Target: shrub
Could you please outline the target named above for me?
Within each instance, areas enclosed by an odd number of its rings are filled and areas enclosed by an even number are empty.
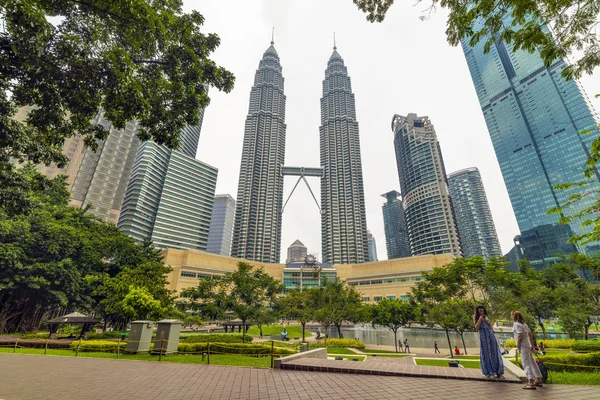
[[[211,349],[211,353],[232,354],[259,355],[267,356],[271,354],[271,345],[234,343],[214,343],[210,342]],[[180,343],[177,350],[182,353],[199,353],[208,351],[208,343],[204,342],[200,343]],[[274,349],[274,353],[278,355],[288,355],[297,353],[293,349],[276,347]]]
[[[46,340],[26,339],[18,339],[18,347],[27,348],[45,348],[46,344]],[[72,340],[48,340],[48,349],[67,349],[70,347]],[[15,345],[16,339],[0,339],[0,347],[12,347]]]
[[[85,341],[82,341],[79,347],[79,341],[73,341],[69,347],[74,351],[76,351],[78,347],[80,352],[89,352],[93,351],[110,352],[116,352],[119,342],[115,341],[97,340],[89,340]],[[120,351],[125,350],[127,343],[123,341],[120,344]]]
[[[540,357],[544,362],[550,371],[559,372],[595,372],[600,371],[600,352],[593,352],[595,353],[579,354],[571,354],[559,356],[548,355]],[[585,368],[587,367],[594,366],[599,368]]]
[[[364,343],[361,342],[354,339],[337,339],[333,338],[331,339],[327,339],[327,347],[349,347],[359,349],[364,349],[365,347]],[[320,348],[325,347],[325,340],[323,340],[318,343],[312,344],[309,346],[312,348]]]
[[[113,339],[120,339],[122,335],[120,331],[106,331],[104,332],[98,333],[94,333],[90,332],[87,339],[92,340]]]
[[[204,343],[208,342],[229,343],[243,343],[242,339],[242,334],[227,333],[215,334],[202,334],[200,333],[187,336],[184,338],[183,342],[188,343]],[[245,342],[248,343],[252,342],[252,337],[246,334]]]
[[[576,340],[571,347],[572,350],[577,351],[600,351],[600,340],[594,339],[592,340]]]
[[[571,347],[576,340],[570,339],[550,339],[546,340],[539,338],[537,340],[537,345],[541,342],[543,343],[545,348],[563,348],[567,349]],[[512,348],[516,347],[516,343],[514,339],[509,339],[505,341],[504,346],[507,348]]]

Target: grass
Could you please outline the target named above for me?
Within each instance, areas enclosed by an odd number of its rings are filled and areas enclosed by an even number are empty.
[[[237,355],[231,355],[211,354],[210,360],[212,364],[219,365],[240,366],[270,368],[270,357],[256,357]],[[191,363],[198,364],[207,364],[207,357],[203,361],[201,355],[174,354],[161,357],[163,362]],[[119,358],[129,360],[152,361],[158,361],[159,355],[143,354],[121,354]],[[101,358],[105,358],[116,359],[116,353],[96,352],[80,352],[78,357]],[[71,350],[54,349],[48,349],[47,356],[62,356],[75,357],[75,352]],[[21,348],[16,351],[17,354],[31,354],[44,355],[44,349],[27,349]],[[13,348],[0,348],[0,353],[13,353]]]
[[[550,372],[548,383],[555,384],[564,384],[587,385],[600,385],[600,372]]]
[[[332,347],[327,349],[327,353],[330,354],[347,354],[356,355],[357,353],[349,349],[345,348],[334,348]]]
[[[273,325],[267,325],[263,326],[263,336],[280,335],[283,331],[283,325],[279,324],[275,324]],[[286,330],[288,337],[292,338],[297,337],[302,338],[302,327],[299,325],[286,325]],[[258,336],[260,332],[257,326],[251,326],[248,330],[248,334],[254,336]],[[307,330],[305,330],[305,337],[309,337],[313,335]]]
[[[353,360],[354,358],[358,359],[358,361],[362,362],[367,357],[363,356],[358,356],[360,355],[354,356],[341,356],[335,355],[335,357],[340,357],[344,359],[345,360]],[[328,357],[334,357],[333,355],[329,355],[328,353]]]
[[[432,366],[449,367],[448,363],[449,359],[422,359],[416,358],[415,360],[417,365],[428,366]],[[461,361],[460,364],[467,368],[480,368],[480,361]]]
[[[454,358],[459,360],[463,359],[470,360],[480,360],[480,356],[479,355],[475,356],[471,356],[465,355],[467,356],[454,356]]]

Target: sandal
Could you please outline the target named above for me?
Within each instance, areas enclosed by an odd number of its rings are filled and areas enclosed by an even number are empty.
[[[532,386],[528,384],[528,385],[523,386],[522,389],[529,390],[536,390],[536,387],[534,386]]]

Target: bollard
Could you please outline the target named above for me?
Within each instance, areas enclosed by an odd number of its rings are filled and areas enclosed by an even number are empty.
[[[47,354],[48,344],[49,339],[47,338],[46,340],[44,354],[45,355]]]
[[[271,354],[271,362],[270,367],[273,368],[274,368],[274,342],[272,339]]]
[[[13,353],[16,353],[17,345],[18,347],[18,342],[19,338],[17,337],[15,341],[15,347],[14,345]]]
[[[80,338],[76,352],[75,356],[77,357],[79,352],[82,340],[81,338]]]
[[[120,347],[121,339],[118,340],[117,355],[117,359],[119,359],[120,353]]]
[[[208,342],[207,360],[207,364],[210,364],[210,342]]]

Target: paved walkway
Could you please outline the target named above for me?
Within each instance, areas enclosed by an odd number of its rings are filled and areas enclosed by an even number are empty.
[[[233,399],[392,399],[490,399],[499,396],[511,398],[536,399],[598,399],[598,386],[549,385],[535,391],[523,391],[519,385],[499,384],[491,382],[448,381],[436,379],[338,374],[186,364],[86,358],[42,356],[18,354],[0,354],[0,400],[142,399],[146,400]]]
[[[367,357],[364,362],[359,362],[347,360],[340,360],[309,358],[300,358],[291,360],[281,364],[281,369],[297,371],[324,372],[369,375],[413,377],[479,381],[492,381],[506,383],[521,383],[519,378],[506,369],[504,379],[486,378],[479,369],[467,368],[455,368],[432,366],[424,366],[416,365],[412,357],[397,358],[389,357]]]

